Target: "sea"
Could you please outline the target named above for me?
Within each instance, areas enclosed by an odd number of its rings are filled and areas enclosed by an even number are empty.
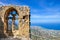
[[[60,30],[60,23],[31,23],[32,28],[33,26],[37,26],[38,28],[38,26],[46,29],[51,29],[56,30]]]

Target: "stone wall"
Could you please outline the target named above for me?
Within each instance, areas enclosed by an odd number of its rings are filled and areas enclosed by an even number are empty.
[[[4,22],[4,28],[3,26],[4,30],[4,33],[7,34],[8,37],[7,30],[7,26],[8,28],[7,24],[7,20],[8,20],[7,16],[8,16],[10,11],[16,10],[18,14],[19,18],[18,16],[19,23],[18,27],[19,25],[19,29],[18,30],[14,30],[13,28],[15,27],[12,26],[12,30],[13,34],[17,34],[15,33],[18,32],[18,34],[20,37],[24,37],[28,39],[29,39],[30,34],[29,36],[30,24],[29,26],[30,22],[29,16],[30,18],[29,14],[30,16],[29,12],[30,14],[30,10],[28,6],[15,6],[12,5],[8,6],[4,6],[0,7],[0,17],[1,17],[3,24]],[[23,20],[24,20],[24,21],[23,22]]]

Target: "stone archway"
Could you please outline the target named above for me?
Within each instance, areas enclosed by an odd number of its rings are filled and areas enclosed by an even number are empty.
[[[4,30],[3,28],[4,31],[2,32],[8,37],[9,36],[8,32],[9,34],[8,29],[8,27],[7,23],[8,25],[8,20],[9,18],[8,17],[10,13],[10,12],[15,11],[16,11],[19,17],[18,16],[19,23],[18,28],[19,26],[18,30],[16,30],[14,31],[14,26],[12,21],[12,31],[14,32],[10,33],[13,35],[18,35],[20,37],[24,37],[28,39],[29,39],[30,35],[30,30],[29,32],[30,28],[30,17],[29,19],[30,15],[30,10],[28,6],[15,6],[11,5],[9,6],[4,6],[0,7],[1,8],[0,12],[0,16],[4,25],[3,26]],[[14,19],[16,18],[12,18]],[[15,20],[13,20],[13,21],[14,21]],[[17,33],[18,33],[19,34],[17,34]]]
[[[8,17],[11,11],[12,12],[14,11],[19,15],[17,11],[17,10],[12,7],[8,9],[7,9],[4,16],[4,24],[5,22],[4,27],[5,25],[7,35],[9,35],[13,36],[14,26],[14,22],[16,18],[15,19],[16,14],[11,14],[13,13],[10,14],[14,17]],[[11,19],[12,19],[12,26],[10,31],[8,28],[8,20]]]

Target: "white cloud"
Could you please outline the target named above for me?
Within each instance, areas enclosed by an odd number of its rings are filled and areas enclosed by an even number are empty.
[[[37,9],[33,9],[32,11],[33,13],[31,15],[31,23],[53,23],[60,22],[60,13],[58,9],[57,10],[55,9],[47,9],[41,10]],[[42,15],[40,15],[40,11],[44,12],[45,10],[46,13]],[[45,15],[49,13],[50,13],[52,15]],[[42,13],[41,12],[41,14],[42,14]]]
[[[0,1],[0,6],[4,6],[9,5],[9,4],[1,2]]]
[[[53,12],[57,13],[55,14],[59,13],[60,13],[60,9],[56,9],[50,8],[46,9],[48,8],[44,9],[35,9],[31,8],[31,12],[38,13],[39,14],[41,12],[46,12],[46,13],[50,12],[52,14],[53,13],[54,14]]]
[[[60,18],[60,15],[31,15],[31,18]]]
[[[43,19],[45,20],[37,19],[31,19],[31,23],[60,23],[60,20],[53,20],[51,19],[52,20]]]
[[[60,22],[60,16],[58,15],[49,15],[45,16],[39,15],[32,15],[31,18],[31,23],[55,23]]]
[[[55,8],[50,8],[46,7],[46,9],[40,9],[42,10],[38,9],[33,9],[32,7],[31,12],[32,12],[31,17],[31,23],[55,23],[60,22],[60,10]],[[51,14],[52,15],[47,15],[47,14]],[[43,15],[42,13],[43,11]],[[52,6],[52,3],[51,4]],[[45,7],[45,6],[44,5],[44,7]],[[45,12],[46,12],[46,13],[45,14]],[[42,14],[42,15],[41,16],[41,14]]]
[[[0,6],[6,6],[11,4],[4,3],[0,1]]]
[[[4,3],[0,2],[1,7],[2,5],[6,5]]]

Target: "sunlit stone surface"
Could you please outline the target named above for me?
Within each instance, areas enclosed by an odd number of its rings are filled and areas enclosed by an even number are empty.
[[[29,15],[30,11],[30,10],[28,6],[15,6],[12,5],[8,6],[1,6],[0,9],[0,21],[1,19],[0,24],[0,35],[1,37],[0,38],[4,37],[5,38],[6,37],[13,36],[14,38],[18,36],[19,37],[23,37],[27,39],[25,40],[29,40],[30,34],[29,36],[30,30],[29,32],[30,28],[30,25],[29,27],[30,22],[30,18],[29,20],[30,14]],[[15,17],[17,15],[13,14],[12,15],[13,17],[9,17],[8,19],[8,17],[11,11],[12,12],[13,11],[17,11],[16,12],[18,16],[17,20],[19,21],[18,27],[17,31],[14,27],[15,27],[14,22],[16,18]],[[12,22],[11,25],[12,23],[11,30],[8,30],[8,22],[9,18],[12,19]],[[24,20],[24,21],[23,22],[23,20]],[[8,37],[8,39],[9,39],[9,38]],[[12,37],[12,39],[13,39],[13,38]],[[15,38],[15,40],[16,40],[16,39]]]

